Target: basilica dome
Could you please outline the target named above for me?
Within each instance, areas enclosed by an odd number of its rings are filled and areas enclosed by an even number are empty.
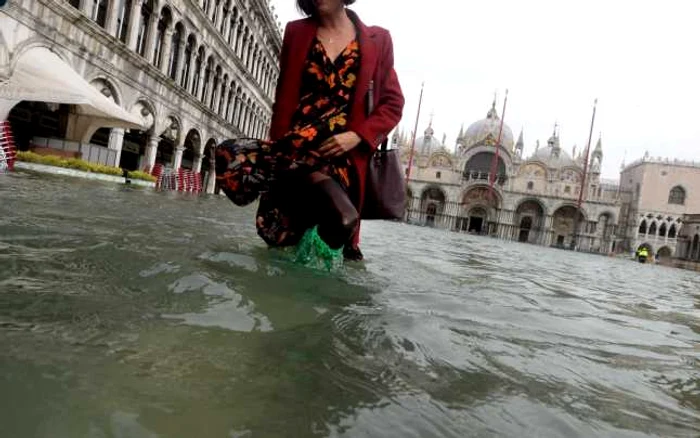
[[[430,155],[435,152],[443,148],[443,146],[439,140],[434,137],[434,131],[431,124],[424,132],[424,137],[416,138],[415,145],[415,150],[417,154],[424,155]]]
[[[574,167],[578,166],[575,160],[565,151],[560,146],[558,136],[555,134],[549,139],[546,147],[537,149],[533,155],[528,158],[528,161],[538,161],[544,163],[547,167],[551,168]]]
[[[495,145],[497,141],[499,133],[501,121],[496,111],[494,102],[491,109],[487,112],[487,117],[470,125],[467,130],[461,138],[460,143],[466,148],[481,144],[491,145]],[[508,150],[511,150],[514,144],[514,137],[511,129],[504,122],[501,138],[501,145]]]

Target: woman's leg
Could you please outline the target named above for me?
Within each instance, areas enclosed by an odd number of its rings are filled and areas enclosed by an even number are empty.
[[[314,172],[309,177],[311,188],[310,204],[312,208],[312,212],[316,217],[315,221],[318,225],[318,234],[331,249],[338,249],[347,243],[355,230],[359,219],[359,214],[342,186],[326,175],[319,172]]]

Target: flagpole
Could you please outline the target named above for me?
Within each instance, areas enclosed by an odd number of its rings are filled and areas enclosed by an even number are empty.
[[[496,143],[496,152],[493,159],[491,168],[489,184],[489,197],[492,201],[493,197],[494,185],[496,178],[496,174],[498,170],[498,165],[500,154],[500,145],[502,137],[505,115],[507,105],[508,95],[508,90],[506,89],[501,118],[497,142]]]
[[[413,131],[412,142],[409,158],[408,168],[406,174],[406,185],[408,186],[412,168],[417,133],[420,114],[421,110],[422,102],[424,87],[424,81],[421,86],[418,108],[416,117],[415,126]]]
[[[575,245],[578,245],[580,227],[580,223],[583,216],[581,209],[587,182],[590,148],[596,115],[597,103],[598,101],[596,97],[594,103],[588,141],[584,157],[584,163],[582,179],[577,203],[578,217],[575,238]]]

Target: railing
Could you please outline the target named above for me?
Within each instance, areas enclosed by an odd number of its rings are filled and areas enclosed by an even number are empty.
[[[490,183],[492,174],[490,172],[486,172],[474,170],[468,170],[463,173],[463,180],[470,182],[480,182],[484,181]],[[499,186],[503,186],[507,180],[507,175],[503,174],[495,174],[495,181]]]

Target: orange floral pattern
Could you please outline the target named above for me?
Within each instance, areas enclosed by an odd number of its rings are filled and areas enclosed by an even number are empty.
[[[256,223],[258,234],[270,245],[283,246],[296,244],[308,228],[315,225],[306,218],[302,220],[295,216],[303,215],[299,206],[289,203],[289,182],[311,172],[321,172],[333,178],[347,191],[353,189],[351,163],[347,156],[330,161],[322,159],[317,150],[326,139],[345,131],[360,64],[360,49],[357,40],[353,40],[334,61],[329,58],[321,42],[316,38],[307,57],[300,93],[301,98],[294,116],[292,128],[286,136],[273,143],[250,139],[244,140],[227,140],[217,148],[217,184],[236,205],[245,205],[260,197]]]

